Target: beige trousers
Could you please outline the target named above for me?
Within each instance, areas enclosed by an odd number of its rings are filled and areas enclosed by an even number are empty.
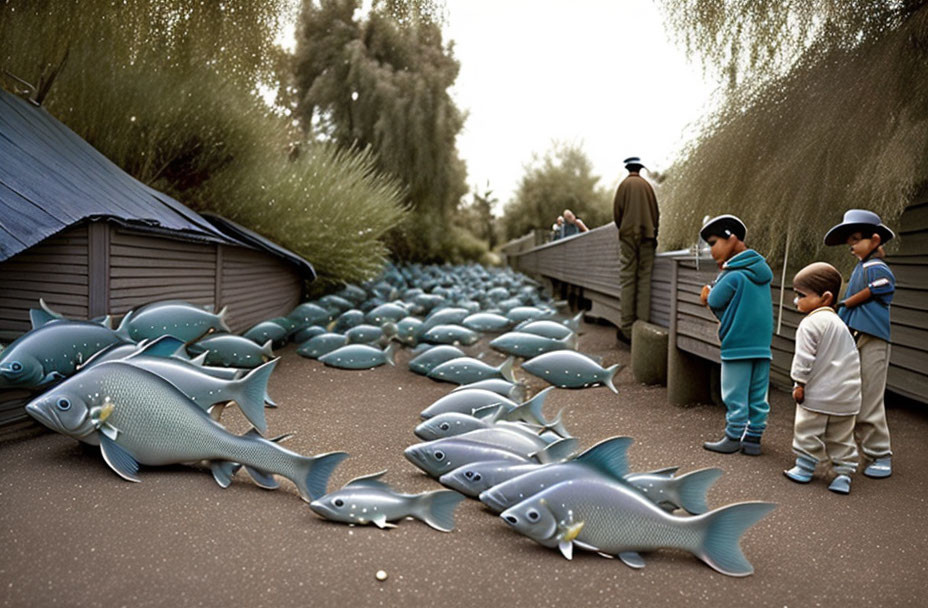
[[[636,320],[650,321],[651,279],[656,246],[656,239],[643,239],[636,237],[620,237],[619,248],[620,258],[619,282],[620,286],[621,325],[620,329],[630,338],[632,326]]]
[[[793,451],[798,455],[807,457],[819,462],[830,460],[836,473],[850,475],[856,471],[859,458],[853,435],[855,424],[855,415],[837,416],[807,410],[797,404],[794,428]]]
[[[890,437],[886,416],[884,398],[890,354],[890,343],[868,334],[861,334],[857,341],[860,358],[862,399],[861,408],[856,421],[855,434],[864,454],[872,459],[892,455]]]

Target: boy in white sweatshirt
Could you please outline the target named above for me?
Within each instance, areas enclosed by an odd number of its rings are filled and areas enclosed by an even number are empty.
[[[852,473],[857,470],[858,452],[853,436],[855,418],[861,407],[861,374],[859,354],[852,335],[833,308],[842,283],[840,273],[827,263],[814,263],[800,270],[793,279],[797,309],[807,315],[800,323],[796,333],[795,353],[790,375],[795,382],[793,396],[797,403],[794,431],[793,450],[797,456],[796,465],[783,473],[797,483],[808,483],[812,478],[816,465],[821,461],[830,460],[837,475],[828,489],[841,494],[849,493]]]

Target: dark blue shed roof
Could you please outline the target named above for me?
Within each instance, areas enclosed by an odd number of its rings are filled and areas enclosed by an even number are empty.
[[[305,278],[315,277],[311,265],[304,259],[289,251],[267,241],[262,245],[219,228],[176,200],[151,188],[129,175],[45,110],[0,89],[0,261],[7,259],[68,227],[85,220],[112,219],[133,228],[192,239],[247,246],[265,250],[298,266]]]

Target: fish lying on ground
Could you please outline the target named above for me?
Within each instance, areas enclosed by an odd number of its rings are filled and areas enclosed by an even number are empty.
[[[361,325],[365,323],[365,316],[362,311],[355,309],[350,309],[341,314],[331,325],[331,331],[335,333],[344,333],[348,330]]]
[[[405,317],[396,323],[397,331],[396,335],[398,340],[407,345],[414,346],[418,343],[418,339],[423,323],[420,319],[413,317]]]
[[[254,368],[274,358],[270,339],[262,346],[240,336],[229,334],[217,334],[209,336],[191,344],[186,348],[191,354],[196,355],[208,351],[205,361],[205,365],[246,368]]]
[[[436,478],[443,474],[463,465],[475,462],[493,460],[503,460],[522,463],[540,462],[545,463],[565,460],[576,450],[577,440],[573,438],[561,440],[548,445],[537,453],[528,456],[494,445],[466,440],[459,437],[452,437],[418,444],[407,447],[404,454],[408,460],[428,474]]]
[[[522,404],[518,404],[496,393],[482,389],[474,388],[458,391],[452,391],[434,402],[420,413],[420,418],[427,419],[443,413],[454,412],[471,415],[477,411],[490,406],[501,405],[509,412],[524,405],[519,417],[510,418],[514,420],[523,420],[530,423],[541,425],[545,424],[542,409],[545,400],[551,392],[550,388],[541,391],[530,400]],[[532,415],[529,417],[525,417],[527,413]]]
[[[478,341],[480,337],[477,333],[465,327],[457,325],[436,325],[421,334],[419,340],[436,344],[465,345],[471,345]]]
[[[288,333],[287,329],[276,323],[269,321],[263,321],[249,328],[242,336],[254,342],[259,345],[263,345],[270,339],[275,347],[279,347],[285,344]]]
[[[380,528],[396,527],[391,522],[411,516],[424,522],[435,529],[446,532],[454,530],[454,511],[465,496],[449,490],[437,490],[414,495],[397,493],[379,479],[387,472],[382,472],[353,479],[343,487],[311,502],[309,507],[318,515],[329,520],[352,524],[365,524],[372,523]]]
[[[437,366],[447,361],[465,356],[464,352],[456,347],[448,345],[441,345],[428,348],[409,361],[408,365],[410,370],[421,375],[426,375]]]
[[[473,388],[486,390],[490,391],[517,402],[525,401],[526,385],[523,383],[510,382],[501,378],[491,378],[472,383],[458,386],[454,388],[451,392],[456,392]]]
[[[761,502],[747,502],[729,505],[701,515],[680,517],[669,514],[627,485],[605,480],[588,478],[575,481],[564,481],[542,491],[503,512],[500,517],[516,530],[546,547],[558,547],[566,558],[571,559],[574,546],[610,556],[615,555],[629,567],[640,568],[645,564],[638,552],[666,548],[686,549],[718,572],[731,576],[746,576],[753,573],[753,568],[742,552],[739,542],[744,532],[771,511],[777,505]]]
[[[519,332],[532,334],[553,339],[563,339],[575,333],[574,331],[569,328],[564,324],[549,320],[537,320],[525,322],[516,326],[515,331]]]
[[[469,384],[480,380],[492,378],[501,378],[515,383],[512,367],[515,360],[511,357],[498,366],[492,366],[471,357],[460,357],[440,364],[431,369],[426,375],[431,379],[459,384]]]
[[[391,366],[395,365],[394,355],[397,348],[396,344],[390,344],[384,351],[372,346],[360,344],[350,344],[339,348],[318,358],[326,365],[338,368],[356,370],[373,368],[387,363]]]
[[[249,468],[252,475],[262,476],[279,475],[292,480],[305,500],[324,495],[328,479],[335,466],[348,455],[342,451],[306,458],[272,442],[252,436],[236,436],[225,430],[170,382],[151,372],[121,361],[110,361],[91,368],[65,381],[25,406],[27,413],[52,430],[91,444],[99,443],[105,461],[120,477],[137,482],[139,464],[159,466],[208,460],[217,483],[224,487],[229,486],[235,462]]]
[[[79,366],[99,351],[113,344],[124,343],[123,339],[112,330],[97,323],[86,321],[52,320],[27,332],[6,347],[0,356],[0,386],[37,387],[74,375]]]
[[[299,305],[287,316],[305,326],[324,326],[331,320],[332,316],[328,310],[314,303],[308,302]]]
[[[507,311],[506,316],[514,323],[519,323],[528,320],[535,320],[550,317],[555,315],[555,311],[529,306],[517,306]]]
[[[483,332],[495,332],[504,331],[512,325],[512,321],[507,317],[492,313],[482,312],[470,315],[460,322],[463,326],[474,331]]]
[[[577,335],[572,333],[563,339],[553,339],[528,333],[518,332],[509,332],[496,338],[489,343],[491,347],[506,354],[522,357],[531,358],[549,352],[560,350],[577,350]]]
[[[366,321],[371,324],[379,326],[388,321],[395,323],[404,318],[408,315],[408,311],[402,306],[392,303],[385,303],[368,312],[366,316]]]
[[[127,340],[138,341],[144,339],[154,339],[164,335],[170,335],[184,342],[191,342],[213,332],[231,332],[226,322],[227,308],[223,308],[217,315],[187,302],[173,301],[152,303],[128,312],[120,323],[117,333]]]
[[[303,345],[311,339],[326,332],[325,328],[315,325],[311,325],[298,330],[292,335],[293,342],[297,344]]]
[[[347,339],[343,334],[326,332],[318,335],[312,338],[298,347],[297,353],[302,356],[316,359],[333,351],[347,344]]]
[[[613,379],[617,372],[623,368],[622,364],[617,364],[605,369],[587,356],[573,351],[565,350],[559,350],[537,356],[523,363],[521,367],[525,371],[558,387],[565,388],[584,388],[600,383],[604,385],[618,395],[618,392],[613,383]]]

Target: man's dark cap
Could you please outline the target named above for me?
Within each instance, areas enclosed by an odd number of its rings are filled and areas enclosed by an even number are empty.
[[[634,156],[627,158],[623,161],[626,169],[628,169],[633,166],[636,167],[645,167],[641,161],[640,157]]]
[[[883,244],[895,237],[893,230],[882,224],[879,215],[871,211],[860,209],[852,209],[845,212],[843,221],[830,229],[824,238],[825,245],[830,246],[845,244],[849,236],[857,232],[863,233],[864,237],[868,238],[875,233],[880,235]]]
[[[742,221],[736,216],[728,214],[724,214],[710,219],[700,230],[699,234],[703,240],[708,242],[710,236],[715,236],[723,238],[727,238],[733,234],[738,237],[739,240],[744,241],[746,234],[746,227]]]

